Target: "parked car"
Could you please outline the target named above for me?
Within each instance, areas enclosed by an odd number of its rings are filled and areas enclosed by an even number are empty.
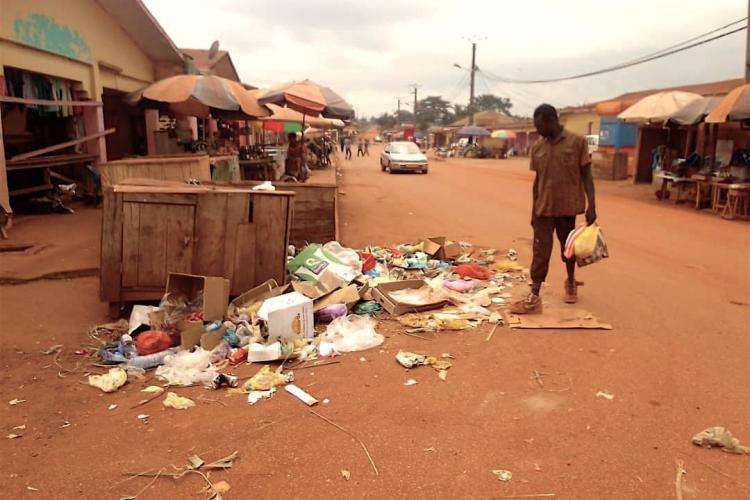
[[[382,136],[378,135],[374,138],[374,143],[379,144],[383,142]]]
[[[426,174],[428,173],[428,160],[425,154],[421,152],[418,146],[412,142],[393,142],[386,145],[380,157],[381,170],[384,171],[388,170],[391,174],[397,171],[414,171]]]

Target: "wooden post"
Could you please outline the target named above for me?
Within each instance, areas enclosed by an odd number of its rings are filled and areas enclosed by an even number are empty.
[[[99,134],[105,131],[104,125],[103,110],[103,106],[93,106],[83,108],[84,122],[84,127],[86,135],[94,135]],[[98,156],[98,162],[103,163],[107,161],[106,150],[106,143],[104,134],[87,142],[87,150],[90,154],[94,154]]]
[[[8,185],[6,166],[4,150],[4,143],[2,133],[2,118],[0,115],[0,207],[8,213],[12,213],[10,205]],[[2,71],[1,67],[0,71]]]
[[[157,109],[146,109],[144,115],[145,115],[145,119],[147,142],[147,151],[148,155],[156,155],[157,153],[155,133],[158,129],[159,113]]]

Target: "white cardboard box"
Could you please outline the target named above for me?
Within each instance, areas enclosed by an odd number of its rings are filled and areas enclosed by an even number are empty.
[[[297,291],[279,296],[267,299],[258,311],[258,316],[267,322],[269,336],[269,342],[279,339],[287,340],[297,338],[312,339],[314,335],[313,301]]]

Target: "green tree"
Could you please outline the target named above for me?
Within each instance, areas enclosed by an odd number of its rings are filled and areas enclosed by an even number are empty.
[[[418,100],[417,111],[416,126],[421,130],[426,130],[430,125],[437,124],[448,124],[453,118],[453,112],[451,108],[451,104],[440,96],[429,96],[419,101]]]
[[[503,113],[509,116],[512,116],[511,111],[513,105],[509,98],[498,96],[491,94],[484,94],[475,97],[475,112],[491,110]]]

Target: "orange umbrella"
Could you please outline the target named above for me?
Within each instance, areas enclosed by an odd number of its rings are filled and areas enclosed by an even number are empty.
[[[240,118],[267,116],[271,114],[267,108],[258,103],[257,99],[238,82],[212,75],[176,75],[156,82],[130,94],[125,98],[129,104],[134,105],[140,102],[148,106],[166,102],[173,111],[191,116],[204,117],[222,115],[236,115]]]
[[[720,102],[712,112],[708,114],[705,120],[706,123],[723,123],[729,121],[737,121],[750,119],[750,84],[745,84],[734,89]]]
[[[258,90],[256,94],[258,98],[258,102],[262,104],[274,104],[288,107],[305,115],[346,120],[354,118],[354,111],[351,105],[342,97],[329,88],[308,80],[304,80],[300,82],[291,82],[279,84],[268,88]]]

